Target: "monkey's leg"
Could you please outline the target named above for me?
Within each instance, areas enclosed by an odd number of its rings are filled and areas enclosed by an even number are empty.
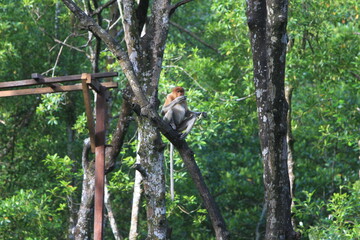
[[[174,112],[172,109],[169,109],[166,113],[163,118],[164,121],[170,124],[171,127],[175,130],[176,130],[176,126],[174,122],[173,116]]]
[[[194,114],[193,113],[190,117],[183,121],[177,130],[180,132],[184,130],[185,130],[184,133],[181,134],[180,139],[185,139],[186,137],[190,132],[196,121],[196,115]]]

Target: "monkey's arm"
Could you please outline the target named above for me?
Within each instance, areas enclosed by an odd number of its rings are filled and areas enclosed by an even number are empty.
[[[207,112],[197,112],[188,110],[186,114],[186,117],[190,117],[194,116],[202,118],[207,118]]]
[[[173,109],[173,106],[177,104],[186,100],[186,96],[180,96],[176,98],[168,104],[163,106],[162,109],[161,114],[163,115],[167,113],[172,107]]]

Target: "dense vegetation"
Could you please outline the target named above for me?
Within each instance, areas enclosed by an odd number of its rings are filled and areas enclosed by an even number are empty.
[[[288,26],[289,42],[287,58],[286,83],[294,87],[292,106],[292,129],[295,141],[294,152],[296,183],[294,216],[298,229],[305,239],[360,239],[359,127],[360,123],[360,45],[359,4],[357,0],[341,1],[313,1],[293,0],[289,7],[290,14]],[[194,1],[178,9],[172,19],[160,85],[159,97],[162,103],[171,86],[180,85],[186,87],[190,109],[207,111],[210,117],[197,123],[187,140],[196,154],[196,158],[208,185],[214,195],[234,239],[253,239],[264,231],[262,169],[253,81],[251,53],[245,13],[246,1]],[[83,101],[80,92],[54,95],[2,98],[0,102],[0,198],[0,239],[63,239],[67,236],[69,216],[69,204],[79,204],[82,178],[81,158],[82,144],[87,135]],[[92,71],[91,63],[87,57],[91,53],[86,38],[78,23],[63,5],[55,0],[36,0],[6,1],[0,0],[0,81],[27,79],[34,71],[49,76],[76,74]],[[214,235],[207,214],[179,156],[175,155],[175,201],[167,201],[167,215],[174,239],[212,239]],[[133,186],[136,139],[136,126],[134,121],[119,157],[123,162],[107,175],[113,208],[121,235],[128,236]],[[109,65],[109,52],[102,50],[100,66],[101,72],[110,69],[121,72],[116,64]],[[116,119],[122,101],[121,91],[113,91],[112,114]],[[146,236],[146,213],[141,209],[140,240]],[[112,233],[107,224],[105,239],[112,239]],[[124,75],[116,79],[124,89]],[[116,121],[110,121],[110,129],[115,127]],[[61,45],[56,39],[76,48]]]

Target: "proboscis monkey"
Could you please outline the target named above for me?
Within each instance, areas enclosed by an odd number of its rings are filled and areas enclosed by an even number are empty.
[[[172,128],[180,133],[183,132],[179,138],[184,140],[191,130],[195,123],[198,116],[206,117],[207,116],[206,112],[195,112],[188,109],[184,88],[178,86],[178,87],[173,88],[172,92],[169,94],[167,96],[161,112],[164,115],[163,119],[170,124]],[[174,200],[174,191],[173,168],[173,155],[174,147],[170,142],[170,187],[171,199]]]

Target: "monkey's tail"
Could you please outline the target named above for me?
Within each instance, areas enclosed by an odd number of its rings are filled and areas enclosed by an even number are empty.
[[[170,143],[170,188],[171,200],[174,201],[174,162],[173,157],[174,151],[174,147],[172,143]]]

